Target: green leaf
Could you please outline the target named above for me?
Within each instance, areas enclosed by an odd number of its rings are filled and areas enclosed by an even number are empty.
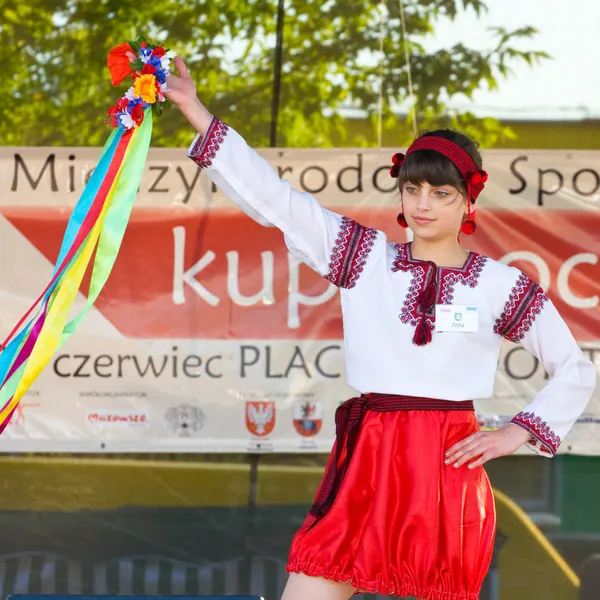
[[[102,145],[106,135],[102,120],[115,95],[106,68],[106,54],[126,38],[136,54],[146,39],[162,40],[184,58],[204,104],[242,133],[252,145],[268,145],[273,85],[273,37],[277,26],[272,0],[234,0],[219,3],[202,0],[159,1],[150,4],[132,0],[68,0],[31,0],[21,4],[10,2],[18,18],[1,18],[0,39],[5,50],[3,78],[5,88],[0,109],[0,145]],[[390,143],[397,146],[413,137],[411,124],[395,109],[409,97],[398,1],[346,0],[339,2],[295,0],[285,21],[278,138],[279,145],[298,146],[370,145],[375,143],[382,65],[384,131]],[[429,52],[427,40],[435,35],[438,14],[457,18],[466,9],[481,15],[488,9],[484,0],[416,0],[404,3],[417,116],[420,127],[453,124],[469,131],[486,145],[508,134],[496,121],[477,119],[471,114],[459,115],[447,108],[448,97],[472,97],[477,89],[502,89],[502,80],[521,62],[534,68],[549,56],[541,49],[528,50],[537,31],[526,24],[512,31],[497,27],[490,32],[488,47],[481,51],[470,48],[467,42]],[[178,111],[172,111],[156,125],[158,143],[169,146],[185,145],[190,127]],[[344,116],[346,107],[361,110],[369,119],[366,126]],[[137,58],[131,67],[140,71],[144,64]],[[380,33],[383,26],[384,51],[380,54]],[[166,102],[155,110],[166,111],[170,106]],[[58,15],[62,26],[55,26]]]
[[[131,66],[134,71],[140,71],[142,70],[144,65],[143,61],[139,58],[137,58],[137,59],[130,63]]]

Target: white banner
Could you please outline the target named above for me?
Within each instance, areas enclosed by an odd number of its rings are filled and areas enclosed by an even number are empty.
[[[289,256],[279,231],[261,228],[231,207],[186,157],[185,151],[153,149],[119,259],[104,291],[78,331],[59,352],[24,399],[0,440],[0,451],[21,452],[328,452],[333,441],[335,408],[355,393],[345,385],[341,317],[336,289]],[[547,289],[581,345],[595,362],[600,347],[598,213],[600,152],[536,152],[524,151],[486,151],[486,169],[491,172],[472,249],[521,267]],[[70,210],[99,154],[99,149],[1,148],[0,153],[0,317],[0,334],[6,335],[48,282]],[[387,175],[389,151],[345,150],[290,150],[262,152],[297,186],[316,193],[321,202],[401,241],[404,234],[395,224],[398,198]],[[482,427],[500,427],[525,406],[546,381],[543,368],[521,348],[507,343],[503,348],[493,398],[475,402]],[[584,415],[560,448],[562,452],[600,455],[600,396],[596,394]]]
[[[480,199],[481,206],[517,209],[536,207],[563,209],[569,208],[597,210],[600,199],[600,151],[487,150],[482,152],[489,180]],[[394,149],[264,149],[258,150],[279,172],[282,177],[291,181],[296,188],[313,194],[323,204],[329,206],[398,206],[398,196],[394,181],[388,176]],[[76,203],[100,156],[100,148],[76,147],[72,148],[0,147],[0,206],[68,206]],[[178,206],[205,207],[233,206],[187,157],[186,150],[151,148],[136,201],[136,207]]]

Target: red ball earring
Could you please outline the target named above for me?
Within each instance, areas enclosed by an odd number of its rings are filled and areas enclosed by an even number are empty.
[[[403,213],[402,212],[398,214],[397,218],[397,222],[400,226],[404,228],[408,228],[408,224],[405,217]]]
[[[473,185],[485,184],[488,178],[487,172],[481,170],[470,174],[466,179],[467,185],[467,194],[468,210],[467,219],[461,224],[461,231],[466,235],[472,235],[475,231],[477,227],[475,220],[475,215],[472,211],[473,197],[471,190]]]
[[[475,215],[472,211],[472,205],[470,193],[470,189],[469,188],[468,203],[468,210],[467,219],[462,223],[461,227],[461,231],[466,235],[472,235],[475,231],[477,227],[475,220]]]
[[[470,219],[469,219],[465,221],[464,221],[461,226],[461,231],[466,235],[470,235],[474,233],[477,227],[477,225],[474,220]]]

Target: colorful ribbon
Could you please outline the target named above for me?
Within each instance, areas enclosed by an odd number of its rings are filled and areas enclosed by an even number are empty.
[[[68,223],[51,281],[41,295],[18,323],[0,348],[0,433],[6,428],[20,400],[56,352],[75,331],[97,298],[108,278],[117,256],[130,215],[149,149],[152,130],[152,107],[146,107],[140,125],[126,130],[120,128],[114,129],[103,150],[99,162],[74,209]],[[93,256],[92,271],[87,300],[82,310],[68,322],[70,311]],[[24,324],[37,309],[36,315]]]

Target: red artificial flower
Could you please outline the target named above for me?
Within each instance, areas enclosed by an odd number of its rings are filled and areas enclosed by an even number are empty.
[[[155,56],[160,59],[161,58],[165,55],[165,51],[163,47],[159,46],[152,51],[152,55]]]
[[[106,124],[110,123],[112,127],[117,127],[118,123],[117,120],[117,116],[116,116],[119,111],[119,109],[116,105],[109,108],[108,113],[109,119],[105,121],[105,125]]]
[[[128,105],[128,101],[126,97],[121,97],[113,106],[109,108],[107,115],[108,115],[109,119],[105,120],[105,124],[111,123],[112,127],[117,127],[118,123],[117,116],[119,112],[125,111]]]
[[[124,97],[123,97],[117,101],[116,106],[117,110],[119,111],[123,111],[127,108],[128,104],[128,99]]]
[[[147,43],[144,41],[143,40],[140,44],[141,49],[142,48],[146,48],[147,47]]]
[[[470,174],[469,178],[469,182],[474,185],[481,183],[482,179],[481,173],[477,172],[474,172]]]
[[[111,81],[114,86],[118,85],[129,75],[133,72],[133,70],[130,64],[131,55],[136,56],[128,42],[125,43],[113,48],[109,52],[107,62],[111,77]]]
[[[146,63],[143,68],[142,71],[143,74],[155,74],[156,70],[156,68],[152,65],[148,63]]]
[[[403,162],[405,158],[405,154],[401,153],[397,153],[392,156],[392,161],[394,165],[401,165]]]
[[[130,114],[133,121],[139,126],[141,123],[144,117],[143,108],[141,104],[136,104],[138,105],[133,106],[131,110],[130,109]]]

